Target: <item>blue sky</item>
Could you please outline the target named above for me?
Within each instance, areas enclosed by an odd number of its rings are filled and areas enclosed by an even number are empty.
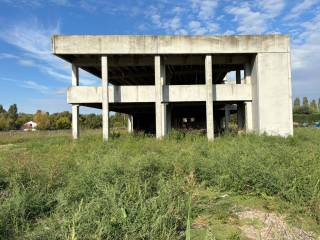
[[[19,111],[33,113],[38,109],[54,112],[67,110],[71,108],[66,102],[66,89],[70,84],[70,66],[51,54],[51,35],[56,34],[146,34],[150,35],[165,34],[211,35],[224,34],[267,34],[276,33],[291,34],[293,95],[319,99],[320,92],[320,0],[245,0],[241,1],[229,0],[186,0],[182,1],[166,0],[153,1],[143,0],[77,0],[0,0],[0,102],[6,109],[10,104],[17,103]],[[100,84],[98,79],[85,72],[80,72],[80,83],[87,85],[96,85]]]

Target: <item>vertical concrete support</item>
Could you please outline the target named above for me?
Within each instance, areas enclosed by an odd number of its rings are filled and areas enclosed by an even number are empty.
[[[252,106],[252,102],[250,101],[251,102],[246,102],[244,103],[245,119],[245,123],[244,125],[246,132],[251,132],[253,129],[253,119]],[[245,66],[244,74],[245,76],[245,84],[252,84],[251,77],[251,72],[252,70],[251,63],[246,63]]]
[[[109,106],[108,79],[108,60],[107,56],[102,56],[101,59],[101,64],[102,84],[102,120],[103,140],[106,141],[107,141],[109,137]]]
[[[293,134],[291,88],[290,54],[289,49],[288,52],[274,53],[258,53],[255,58],[254,65],[252,71],[253,104],[252,108],[253,112],[253,129],[259,133],[266,133],[270,135],[276,135],[287,136]]]
[[[163,61],[159,55],[157,55],[154,60],[155,66],[155,103],[156,125],[156,136],[159,140],[167,134],[167,103],[163,103],[163,96],[164,86],[166,83],[166,79],[165,66]]]
[[[79,129],[79,105],[75,104],[73,104],[72,107],[72,131],[73,139],[78,139],[80,134]],[[73,64],[72,65],[72,72],[71,76],[72,80],[72,86],[78,86],[79,84],[79,70],[77,66]]]
[[[252,107],[252,102],[245,102],[245,128],[246,132],[250,132],[253,131],[253,121],[252,114],[253,116]]]
[[[212,56],[210,55],[206,55],[205,58],[205,72],[206,92],[206,118],[207,134],[208,140],[213,140],[214,138],[214,124],[213,105],[213,94],[212,75]]]
[[[240,70],[236,70],[236,84],[241,84],[241,71]]]
[[[133,132],[133,115],[129,114],[128,115],[128,132],[131,133]]]

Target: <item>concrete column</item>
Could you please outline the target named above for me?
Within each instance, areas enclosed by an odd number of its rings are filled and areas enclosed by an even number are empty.
[[[241,71],[240,70],[236,70],[236,84],[241,84]]]
[[[106,141],[108,140],[109,134],[109,108],[108,79],[108,60],[107,56],[102,56],[101,59],[101,64],[102,84],[102,120],[103,140]]]
[[[128,132],[131,133],[133,132],[133,115],[129,114],[128,115]]]
[[[245,102],[245,128],[246,132],[249,132],[253,131],[253,121],[252,117],[253,115],[252,106],[252,102]]]
[[[253,129],[253,116],[252,107],[252,103],[251,101],[249,102],[245,102],[244,110],[245,112],[245,128],[246,132],[251,132]],[[250,63],[246,63],[245,66],[244,74],[245,76],[245,84],[249,84],[252,85],[251,74],[251,65]]]
[[[72,104],[72,131],[73,139],[78,139],[80,134],[79,129],[79,105],[75,104]],[[78,86],[79,84],[79,70],[77,66],[73,64],[72,65],[72,72],[71,76],[72,80],[72,86]]]
[[[208,140],[213,140],[214,138],[214,125],[213,106],[213,94],[212,75],[212,56],[210,55],[206,55],[205,58],[205,72],[206,90],[206,94],[207,92],[206,99],[206,120],[207,132],[207,136]]]
[[[163,102],[163,94],[164,86],[166,82],[165,66],[163,61],[159,55],[157,55],[154,60],[155,66],[155,103],[156,125],[156,137],[159,139],[165,136],[167,132],[167,104]]]

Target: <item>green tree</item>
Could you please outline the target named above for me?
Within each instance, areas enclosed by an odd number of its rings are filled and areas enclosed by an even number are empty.
[[[0,103],[0,114],[1,114],[6,112],[2,105]],[[319,98],[319,100],[320,100],[320,99]]]
[[[318,100],[318,112],[320,112],[320,97]]]
[[[0,130],[9,130],[9,124],[8,119],[5,113],[1,113],[3,114],[0,114]]]
[[[22,127],[23,125],[24,124],[28,122],[33,120],[33,116],[32,114],[20,113],[19,112],[18,117],[16,121],[16,126],[18,129]]]
[[[71,122],[69,118],[70,117],[63,116],[65,117],[59,117],[55,123],[55,129],[70,129],[71,127]]]
[[[17,109],[17,105],[15,104],[14,104],[10,106],[8,110],[8,116],[9,128],[10,130],[15,129],[16,129],[16,121],[18,117]]]
[[[316,112],[318,111],[318,107],[316,101],[317,100],[312,100],[310,104],[310,108],[311,112],[315,113]]]
[[[301,105],[300,98],[298,97],[296,97],[294,101],[293,108],[293,112],[297,113],[298,112],[299,112]]]
[[[49,113],[47,112],[43,112],[45,111],[38,110],[34,116],[34,122],[38,123],[37,124],[37,129],[42,130],[48,130],[50,128]]]
[[[298,97],[296,97],[294,101],[294,107],[298,107],[297,108],[301,106],[300,98]]]
[[[304,97],[303,100],[303,107],[304,107],[308,108],[309,106],[309,102],[307,97]]]

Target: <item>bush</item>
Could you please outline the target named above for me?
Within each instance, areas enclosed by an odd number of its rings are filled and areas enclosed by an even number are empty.
[[[76,143],[66,136],[51,136],[37,135],[33,138],[27,138],[14,148],[0,148],[0,239],[185,239],[185,232],[187,228],[188,208],[188,199],[192,196],[196,196],[198,189],[205,187],[244,195],[248,194],[260,196],[276,196],[308,213],[316,220],[320,218],[320,186],[319,182],[320,170],[320,131],[315,129],[297,129],[294,137],[286,138],[250,135],[220,137],[211,143],[201,134],[191,134],[176,132],[161,141],[144,135],[128,135],[122,134],[107,143],[103,143],[100,134],[83,135]]]

